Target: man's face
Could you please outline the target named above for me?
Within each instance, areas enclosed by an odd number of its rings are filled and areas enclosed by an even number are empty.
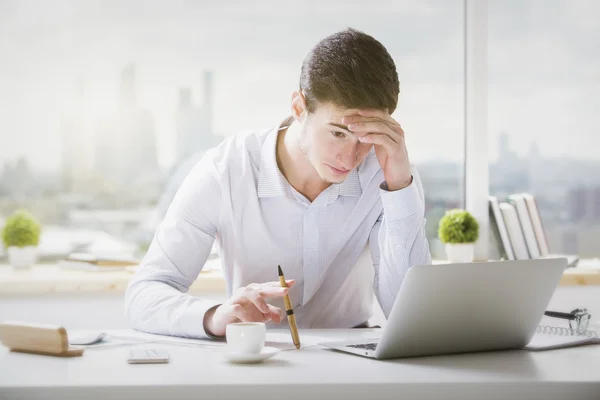
[[[373,145],[368,143],[361,143],[356,136],[348,131],[346,125],[342,124],[342,117],[352,115],[357,115],[357,110],[351,110],[340,108],[332,104],[320,104],[313,113],[306,113],[300,123],[302,127],[302,133],[300,141],[300,147],[315,170],[324,181],[331,183],[342,183],[350,171],[359,165],[365,158]]]

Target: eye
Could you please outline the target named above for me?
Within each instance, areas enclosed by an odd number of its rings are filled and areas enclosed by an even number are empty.
[[[343,132],[339,131],[331,131],[331,134],[335,137],[339,138],[343,138],[347,135]]]

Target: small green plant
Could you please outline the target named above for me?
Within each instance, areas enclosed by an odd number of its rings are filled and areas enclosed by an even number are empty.
[[[440,220],[438,232],[438,236],[443,243],[449,243],[453,244],[460,243],[473,243],[478,239],[479,225],[477,221],[468,211],[461,209],[451,209],[453,210],[448,210]]]
[[[4,228],[2,230],[2,240],[6,248],[13,246],[17,247],[36,246],[38,245],[41,231],[41,226],[34,216],[26,210],[17,210],[16,212],[7,218]]]

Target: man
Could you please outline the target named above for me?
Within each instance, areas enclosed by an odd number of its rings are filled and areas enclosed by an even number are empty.
[[[154,333],[188,337],[224,337],[227,323],[242,321],[262,321],[270,326],[285,321],[282,296],[289,291],[299,328],[344,328],[364,326],[371,316],[374,292],[387,318],[406,272],[411,266],[431,263],[431,258],[425,233],[424,198],[419,176],[410,163],[401,126],[390,116],[397,106],[399,85],[395,64],[385,47],[372,37],[356,30],[348,29],[325,38],[311,50],[302,65],[299,90],[292,94],[290,117],[269,131],[244,133],[227,139],[206,154],[190,173],[178,191],[126,293],[127,314],[134,328]],[[185,293],[201,271],[216,238],[219,246],[229,299],[221,305]],[[277,265],[282,267],[288,281],[289,289],[279,287]]]

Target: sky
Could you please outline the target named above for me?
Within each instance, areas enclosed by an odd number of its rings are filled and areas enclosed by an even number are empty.
[[[157,121],[159,161],[165,168],[175,161],[175,114],[179,87],[192,87],[194,103],[201,104],[203,70],[214,71],[214,130],[221,135],[232,135],[244,129],[272,126],[288,114],[291,92],[296,89],[301,63],[309,49],[326,35],[350,26],[361,30],[383,42],[397,64],[401,89],[398,109],[393,115],[404,128],[412,161],[461,160],[463,156],[464,114],[464,13],[462,0],[412,1],[348,1],[157,1],[0,0],[0,164],[25,154],[36,169],[57,169],[61,154],[60,122],[67,116],[83,112],[91,126],[116,110],[120,69],[133,62],[136,66],[137,97],[141,106],[152,111]],[[600,121],[596,114],[600,107],[600,23],[600,3],[592,0],[562,1],[511,1],[489,0],[489,105],[490,160],[497,154],[495,135],[506,131],[517,150],[523,155],[534,140],[544,156],[567,155],[598,160]],[[76,99],[75,88],[83,81],[85,92],[83,104]]]

